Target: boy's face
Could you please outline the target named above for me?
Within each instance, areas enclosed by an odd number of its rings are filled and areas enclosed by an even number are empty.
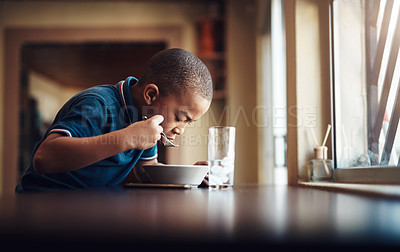
[[[206,113],[210,105],[210,101],[204,98],[199,95],[193,93],[189,93],[184,95],[175,94],[171,94],[164,97],[158,97],[157,101],[156,101],[151,105],[154,106],[154,110],[152,114],[160,114],[164,117],[164,121],[161,124],[164,132],[169,139],[170,140],[174,140],[176,135],[180,135],[184,133],[185,127],[189,124],[199,119],[202,115]]]

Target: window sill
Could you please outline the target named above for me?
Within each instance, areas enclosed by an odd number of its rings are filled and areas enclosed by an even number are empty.
[[[299,182],[298,185],[309,187],[321,189],[332,190],[346,192],[350,192],[366,194],[370,195],[379,196],[391,197],[400,198],[400,185],[393,185],[371,184],[356,184],[346,183],[324,182]]]

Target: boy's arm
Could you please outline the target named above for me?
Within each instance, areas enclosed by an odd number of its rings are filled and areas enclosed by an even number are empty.
[[[143,165],[147,165],[154,164],[158,163],[158,161],[157,158],[150,160],[139,160],[131,171],[121,184],[130,183],[143,183],[148,182],[148,179],[146,174],[142,166]]]
[[[126,128],[98,136],[77,138],[78,137],[68,137],[58,133],[51,133],[40,146],[34,156],[33,161],[35,170],[40,173],[61,173],[76,170],[97,162],[109,157],[128,150],[135,149],[139,150],[151,148],[160,138],[160,134],[163,130],[159,124],[165,119],[159,114],[145,121],[140,121],[132,124]]]

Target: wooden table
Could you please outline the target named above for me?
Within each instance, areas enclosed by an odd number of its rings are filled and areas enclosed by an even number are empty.
[[[251,246],[388,246],[400,247],[400,199],[395,199],[370,197],[347,193],[342,193],[301,187],[279,186],[241,185],[229,190],[213,191],[206,189],[179,189],[119,188],[92,190],[82,190],[18,195],[7,197],[3,196],[0,200],[0,246],[10,245],[17,246],[38,246],[42,249],[46,246],[56,246],[63,248],[82,246],[98,247],[135,246],[158,247],[173,246],[177,247],[208,248]]]

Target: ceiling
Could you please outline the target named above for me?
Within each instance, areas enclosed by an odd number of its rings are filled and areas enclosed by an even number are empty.
[[[113,84],[130,76],[140,77],[144,69],[146,62],[157,52],[166,48],[166,43],[162,42],[136,43],[105,43],[33,43],[25,44],[22,48],[22,62],[25,68],[29,71],[35,71],[63,85],[78,88],[86,88],[94,85],[105,84]]]

